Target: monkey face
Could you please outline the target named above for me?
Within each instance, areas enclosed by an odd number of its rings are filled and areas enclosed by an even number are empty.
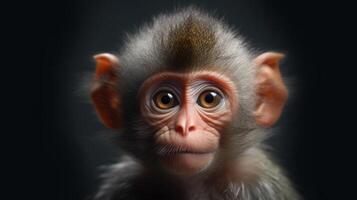
[[[155,152],[163,166],[171,172],[188,175],[197,173],[207,168],[214,159],[219,147],[219,143],[223,130],[232,119],[232,117],[237,109],[237,93],[233,83],[226,77],[219,73],[206,71],[207,72],[176,73],[166,72],[157,74],[151,77],[144,82],[139,92],[141,110],[141,114],[146,122],[154,129]]]
[[[95,56],[97,67],[91,97],[100,118],[106,126],[115,130],[124,129],[121,140],[121,146],[127,151],[145,161],[147,165],[155,164],[157,160],[169,171],[178,174],[195,174],[209,167],[211,163],[220,164],[217,162],[227,157],[234,156],[243,149],[250,145],[249,139],[242,137],[241,132],[229,125],[234,121],[244,128],[239,122],[248,123],[244,120],[255,120],[256,125],[264,127],[272,126],[279,118],[287,97],[287,90],[282,80],[279,68],[279,61],[284,55],[272,52],[267,52],[256,57],[249,66],[255,70],[243,70],[243,65],[235,71],[220,65],[203,66],[199,68],[176,70],[167,67],[167,71],[161,69],[145,74],[147,78],[142,81],[140,77],[131,81],[124,81],[124,74],[131,75],[117,70],[121,67],[117,57],[111,54],[102,54]],[[240,136],[239,146],[234,143],[233,135]],[[249,115],[249,119],[241,118],[241,113]],[[133,95],[138,97],[137,101],[131,103]],[[134,87],[126,87],[131,85],[125,82],[133,82]],[[152,160],[152,152],[157,159]],[[256,97],[252,97],[253,91]],[[249,82],[243,84],[244,80]],[[123,93],[124,87],[127,91]],[[255,104],[254,108],[250,106]]]

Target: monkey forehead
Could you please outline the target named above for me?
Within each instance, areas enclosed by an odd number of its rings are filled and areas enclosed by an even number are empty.
[[[208,81],[216,85],[226,93],[232,96],[237,96],[231,94],[236,94],[236,88],[234,82],[225,74],[214,71],[195,71],[193,72],[180,73],[172,72],[161,72],[150,77],[144,81],[139,90],[139,96],[143,95],[146,91],[154,85],[156,85],[163,81],[167,82],[168,81],[177,82],[183,85],[188,85],[193,82],[200,80]]]

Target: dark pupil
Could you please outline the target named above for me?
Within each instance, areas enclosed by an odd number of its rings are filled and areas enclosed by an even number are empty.
[[[161,102],[164,104],[169,104],[171,102],[172,96],[171,94],[167,94],[161,97]]]
[[[205,101],[208,103],[213,103],[215,95],[215,94],[211,92],[212,93],[207,94],[205,97]]]

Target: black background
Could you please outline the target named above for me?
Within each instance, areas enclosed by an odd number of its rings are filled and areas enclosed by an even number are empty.
[[[23,114],[15,113],[16,121],[14,128],[16,137],[8,144],[16,155],[9,157],[20,164],[9,164],[19,177],[11,175],[8,184],[13,194],[25,198],[34,195],[36,199],[52,199],[59,200],[86,199],[92,195],[98,184],[98,166],[114,162],[119,153],[106,136],[103,127],[98,121],[86,97],[79,88],[84,77],[88,77],[88,73],[94,70],[92,55],[102,52],[115,52],[121,45],[124,32],[133,32],[140,25],[162,11],[169,11],[176,6],[195,5],[224,17],[228,23],[236,27],[252,46],[262,50],[272,50],[284,52],[287,56],[282,65],[282,72],[287,78],[287,82],[291,92],[289,102],[278,125],[277,135],[269,141],[274,147],[278,162],[286,169],[287,173],[305,199],[351,199],[356,184],[352,175],[355,145],[353,136],[355,132],[354,95],[354,66],[353,29],[356,24],[353,19],[353,8],[341,2],[279,1],[281,0],[263,1],[253,0],[227,1],[109,1],[65,1],[57,1],[20,4],[21,9],[16,9],[16,15],[22,23],[11,23],[16,29],[16,36],[28,35],[22,46],[18,55],[11,63],[24,60],[20,66],[22,81],[12,81],[12,86],[22,89],[11,90],[20,97],[14,98]],[[40,120],[34,117],[40,110]],[[30,88],[38,79],[40,84]],[[19,116],[23,122],[17,124]],[[14,76],[6,77],[13,80]],[[13,148],[14,144],[20,148]],[[34,148],[35,152],[29,151]]]

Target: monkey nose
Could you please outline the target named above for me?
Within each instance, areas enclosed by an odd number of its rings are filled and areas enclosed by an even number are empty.
[[[192,108],[193,107],[185,106],[180,110],[180,111],[177,117],[175,127],[175,131],[179,134],[183,136],[186,136],[191,132],[195,131],[197,128],[197,115]]]
[[[195,117],[194,114],[191,113],[190,115],[186,112],[181,112],[178,117],[176,123],[175,127],[175,131],[183,136],[187,136],[190,132],[192,132],[196,130],[196,126],[194,122],[196,120],[192,119]]]
[[[197,128],[194,125],[184,126],[180,124],[177,124],[175,128],[175,131],[183,136],[187,136],[190,132],[192,132]]]

